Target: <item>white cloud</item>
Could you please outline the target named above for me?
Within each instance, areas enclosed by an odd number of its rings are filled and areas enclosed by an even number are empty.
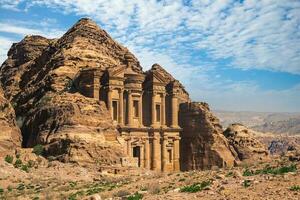
[[[23,1],[25,0],[23,0],[0,0],[0,8],[2,8],[15,11],[19,11],[19,9],[17,8],[19,4]]]
[[[241,82],[239,83],[233,83],[233,85],[220,85],[212,90],[203,90],[200,88],[194,90],[196,95],[195,99],[205,101],[209,103],[212,109],[228,110],[237,111],[252,111],[275,112],[300,112],[299,104],[300,98],[300,85],[297,85],[291,88],[284,90],[268,90],[268,91],[260,89],[255,83],[249,83]]]
[[[29,35],[41,35],[48,38],[55,38],[59,37],[63,35],[65,31],[62,30],[55,27],[54,26],[53,24],[55,24],[55,20],[51,19],[44,19],[38,22],[24,21],[0,21],[0,34],[3,33],[10,34],[10,37],[0,35],[0,64],[4,62],[7,57],[7,53],[13,42],[17,42],[21,40],[24,36]]]
[[[11,33],[22,36],[23,37],[27,35],[41,35],[50,38],[54,38],[59,37],[63,35],[64,31],[58,29],[54,29],[47,27],[34,28],[28,27],[28,24],[31,24],[29,23],[20,25],[17,24],[21,22],[16,22],[16,24],[12,24],[8,22],[9,23],[4,22],[4,23],[0,21],[0,32]]]
[[[0,45],[1,43],[0,48],[0,65],[2,64],[7,57],[7,53],[10,47],[14,41],[12,38],[2,37],[0,35]]]
[[[189,46],[190,51],[198,51],[202,50],[206,51],[211,59],[218,59],[231,58],[233,67],[249,69],[265,69],[300,74],[300,29],[299,25],[300,17],[300,2],[295,0],[279,1],[260,0],[258,1],[245,1],[242,3],[232,0],[212,0],[204,1],[194,0],[190,1],[189,5],[185,5],[182,0],[166,0],[162,1],[150,0],[133,0],[129,1],[117,0],[108,1],[104,0],[64,0],[56,1],[35,0],[26,2],[28,7],[36,5],[53,8],[65,13],[74,13],[81,16],[89,16],[97,20],[107,28],[125,44],[132,43],[139,47],[152,44],[153,51],[159,52],[162,45],[167,45],[166,49],[176,49],[181,55],[180,44],[184,43]],[[175,55],[167,55],[173,57]]]

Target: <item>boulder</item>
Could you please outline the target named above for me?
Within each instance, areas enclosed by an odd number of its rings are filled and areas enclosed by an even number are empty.
[[[232,124],[225,130],[223,134],[227,139],[230,145],[234,150],[237,154],[236,155],[236,160],[239,160],[243,162],[243,163],[247,163],[251,164],[260,161],[265,161],[269,160],[269,153],[266,146],[261,142],[257,139],[255,137],[255,131],[252,130],[246,127],[241,124]]]

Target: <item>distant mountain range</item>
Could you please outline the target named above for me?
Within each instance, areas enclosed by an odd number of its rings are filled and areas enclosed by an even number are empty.
[[[225,128],[229,125],[233,123],[240,123],[249,127],[257,131],[264,132],[269,132],[277,134],[288,134],[293,135],[300,134],[300,113],[283,113],[261,112],[251,112],[243,111],[239,112],[229,111],[224,111],[216,110],[213,111],[220,120],[223,127]]]

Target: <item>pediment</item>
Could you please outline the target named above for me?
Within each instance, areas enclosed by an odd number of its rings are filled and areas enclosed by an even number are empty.
[[[117,66],[119,67],[115,67],[108,70],[109,76],[112,77],[124,77],[125,66]]]
[[[168,80],[164,78],[164,76],[157,71],[153,71],[152,74],[152,81],[156,83],[163,83],[167,84]]]

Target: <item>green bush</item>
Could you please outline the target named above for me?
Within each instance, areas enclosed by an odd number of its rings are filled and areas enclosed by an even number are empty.
[[[29,171],[28,165],[23,165],[21,166],[21,170],[22,170],[28,173]]]
[[[91,188],[86,191],[87,195],[92,195],[103,191],[104,189],[100,187],[93,187],[95,188]]]
[[[143,197],[143,195],[136,192],[135,194],[127,197],[127,200],[141,200]]]
[[[230,172],[226,174],[225,177],[230,177],[234,175],[233,172]]]
[[[4,193],[4,189],[0,187],[0,194]]]
[[[244,180],[243,182],[243,186],[246,188],[250,186],[251,185],[251,181],[249,180]]]
[[[179,190],[181,191],[179,192],[184,192],[193,193],[198,192],[202,190],[206,187],[210,185],[212,183],[209,181],[204,181],[200,183],[196,183],[189,186],[185,186]]]
[[[5,160],[6,162],[12,164],[13,162],[13,156],[9,155],[6,155]]]
[[[43,146],[40,144],[38,144],[33,147],[33,151],[32,152],[39,156],[40,155],[44,154],[43,153]]]
[[[299,185],[295,185],[291,187],[290,186],[289,190],[294,191],[300,191],[300,186]]]
[[[73,188],[77,185],[77,182],[70,181],[72,182],[69,182],[70,187]]]
[[[251,176],[261,174],[270,174],[277,175],[284,174],[290,172],[296,172],[297,170],[297,168],[295,164],[291,164],[290,166],[285,166],[277,168],[270,167],[268,166],[262,169],[254,171],[249,171],[251,170],[247,169],[243,172],[243,176]]]
[[[33,167],[35,162],[33,160],[29,160],[27,164],[29,168],[32,168]]]
[[[20,168],[22,165],[22,161],[19,159],[17,159],[14,164],[15,169],[16,168]]]

